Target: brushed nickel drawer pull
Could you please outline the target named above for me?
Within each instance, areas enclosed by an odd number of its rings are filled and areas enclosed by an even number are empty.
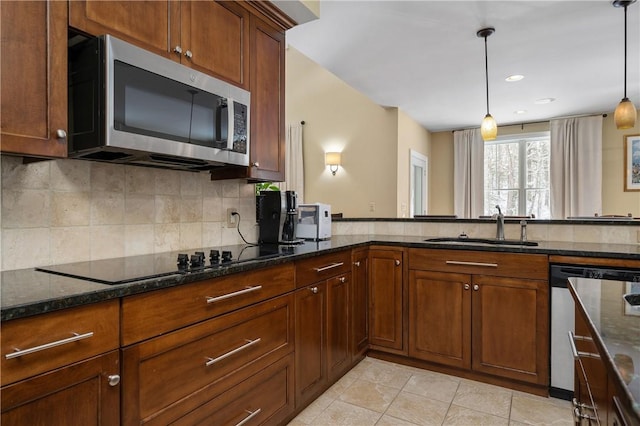
[[[354,262],[354,265],[357,267],[359,267],[361,263],[359,262],[361,261],[358,261]]]
[[[5,359],[11,359],[19,357],[44,350],[74,342],[92,337],[94,333],[90,332],[83,334],[79,334],[74,332],[72,337],[48,343],[38,346],[22,350],[16,348],[15,352],[5,355]]]
[[[257,285],[259,286],[247,287],[245,289],[215,297],[207,297],[206,301],[207,303],[208,304],[234,297],[262,289],[262,285]]]
[[[207,358],[208,361],[205,364],[207,367],[212,365],[231,356],[252,346],[260,342],[261,338],[256,339],[252,340],[244,339],[247,343],[222,355],[215,358]]]
[[[340,277],[339,280],[340,283],[342,284],[346,282],[346,277]]]
[[[318,268],[312,268],[318,273],[331,269],[342,266],[345,264],[342,262],[337,262],[339,263],[334,263],[327,266],[322,267]]]
[[[576,340],[587,341],[591,341],[592,339],[588,337],[581,336],[577,336],[570,330],[568,333],[571,350],[574,359],[585,358],[593,358],[598,359],[600,358],[599,354],[587,352],[578,351],[575,342]]]
[[[498,267],[498,264],[494,263],[471,262],[461,261],[454,261],[448,260],[444,262],[447,264],[456,265],[471,266],[490,267],[494,267],[492,268]]]
[[[245,410],[245,412],[249,413],[249,415],[241,421],[235,425],[237,426],[241,426],[248,422],[250,420],[261,412],[261,409],[258,409],[252,412],[248,410]]]

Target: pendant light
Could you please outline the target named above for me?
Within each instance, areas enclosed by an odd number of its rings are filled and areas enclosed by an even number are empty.
[[[485,69],[486,91],[486,96],[487,112],[481,124],[481,134],[484,141],[494,140],[497,135],[497,124],[495,120],[489,112],[489,98],[488,75],[488,67],[487,44],[487,37],[491,35],[495,32],[495,28],[491,27],[487,27],[477,31],[477,37],[484,38],[485,52]]]
[[[635,2],[637,0],[616,0],[612,2],[614,7],[624,7],[624,96],[623,98],[616,108],[614,114],[614,119],[617,129],[628,129],[634,127],[636,122],[637,114],[635,106],[627,97],[626,88],[627,90],[627,7]]]

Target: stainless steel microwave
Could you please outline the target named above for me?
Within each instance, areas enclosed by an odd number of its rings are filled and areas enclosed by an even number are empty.
[[[249,166],[250,93],[233,85],[112,37],[106,35],[85,40],[69,47],[69,156],[82,159],[195,171],[204,171],[225,165]]]

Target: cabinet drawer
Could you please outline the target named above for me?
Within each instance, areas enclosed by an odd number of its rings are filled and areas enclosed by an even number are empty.
[[[342,251],[303,260],[296,262],[296,282],[297,288],[303,287],[308,285],[331,277],[337,275],[346,273],[351,271],[350,251]]]
[[[519,277],[533,279],[548,279],[548,259],[546,255],[496,252],[452,250],[409,249],[409,269],[424,270],[510,277]]]
[[[123,351],[126,390],[123,395],[125,400],[138,401],[139,412],[126,412],[132,424],[150,420],[161,416],[163,425],[183,414],[185,403],[176,408],[174,402],[185,400],[194,405],[203,403],[230,386],[225,380],[234,375],[243,379],[279,358],[293,351],[294,327],[294,313],[293,294],[289,294],[156,338],[128,348]]]
[[[293,264],[286,264],[263,270],[235,274],[228,276],[124,298],[122,304],[122,342],[124,346],[226,313],[285,293],[295,289]]]
[[[294,406],[293,383],[293,363],[292,356],[288,356],[275,363],[226,392],[179,419],[170,425],[188,425],[199,424],[222,425],[256,425],[260,424],[277,425],[288,415],[293,412]]]
[[[1,341],[2,355],[0,365],[2,372],[2,385],[7,384],[110,351],[119,347],[119,300],[111,301],[78,307],[5,322],[1,326]]]

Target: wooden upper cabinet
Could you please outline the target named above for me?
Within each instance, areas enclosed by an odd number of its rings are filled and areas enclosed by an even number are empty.
[[[284,126],[285,102],[285,37],[283,32],[272,27],[260,19],[252,17],[251,34],[251,146],[249,174],[248,178],[273,181],[283,181],[285,177],[284,163],[285,159],[285,130]]]
[[[249,12],[236,3],[210,0],[206,1],[117,1],[84,0],[69,2],[69,25],[91,35],[111,34],[116,37],[205,73],[219,77],[246,89],[249,89]]]
[[[69,1],[69,26],[73,27],[89,34],[96,35],[109,34],[166,57],[170,57],[175,44],[179,45],[179,34],[170,29],[174,16],[179,16],[180,10],[178,2],[165,0],[137,1],[124,0],[120,1],[83,0],[81,1]],[[179,29],[179,23],[174,25]],[[173,40],[172,36],[178,38]]]
[[[246,89],[249,87],[249,11],[232,2],[206,1],[182,1],[181,6],[181,12],[180,16],[181,28],[182,63],[206,73],[213,74]]]
[[[58,1],[39,1],[35,2],[13,1],[1,1],[0,8],[1,44],[0,49],[0,132],[2,140],[1,152],[36,156],[55,157],[66,157],[67,153],[67,23],[67,3]]]

